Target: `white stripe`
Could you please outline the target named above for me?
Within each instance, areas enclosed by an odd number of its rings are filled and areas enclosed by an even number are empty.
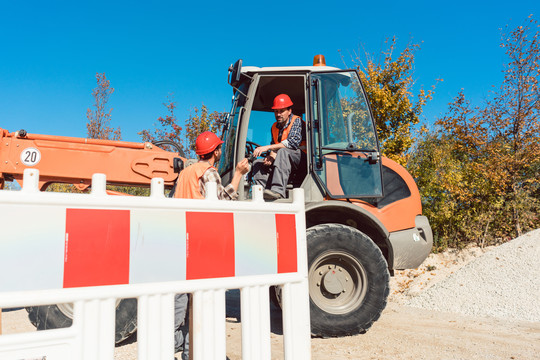
[[[249,213],[239,212],[234,214],[235,248],[235,272],[236,276],[260,275],[277,273],[277,246],[276,233],[275,214],[263,213]]]
[[[66,211],[64,207],[48,206],[38,206],[34,207],[14,205],[0,215],[0,226],[2,233],[0,241],[0,290],[5,291],[12,291],[54,289],[63,287],[64,248]]]
[[[186,280],[186,240],[185,211],[147,210],[132,210],[130,221],[130,283],[137,283]]]

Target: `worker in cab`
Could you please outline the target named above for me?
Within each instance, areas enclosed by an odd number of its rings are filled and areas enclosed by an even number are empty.
[[[237,190],[242,176],[250,170],[248,159],[244,159],[237,164],[231,183],[226,186],[221,185],[221,179],[214,165],[219,162],[222,153],[221,148],[223,141],[212,132],[206,131],[199,135],[196,140],[195,149],[196,153],[199,157],[199,161],[185,168],[180,174],[178,178],[174,197],[179,198],[200,199],[204,199],[206,194],[205,184],[212,181],[217,183],[218,192],[217,197],[221,200],[235,200],[238,196]]]
[[[180,174],[177,181],[174,197],[178,198],[199,199],[204,199],[206,194],[205,184],[211,181],[217,182],[217,197],[221,200],[235,200],[238,196],[237,190],[242,176],[250,170],[248,159],[244,159],[237,164],[233,178],[230,184],[224,187],[221,183],[221,179],[214,165],[219,162],[221,155],[221,146],[223,141],[217,137],[214,133],[207,131],[199,135],[196,140],[196,153],[199,157],[199,161],[185,168]],[[189,359],[189,323],[188,308],[189,298],[188,294],[175,294],[175,317],[174,321],[175,331],[174,335],[175,349],[175,353],[183,350],[181,359],[185,360]]]
[[[276,120],[271,129],[272,140],[270,145],[257,147],[252,154],[257,157],[264,153],[269,151],[268,155],[263,159],[258,159],[253,162],[253,179],[255,183],[264,187],[264,198],[268,200],[276,200],[286,197],[286,189],[291,173],[299,172],[306,173],[306,130],[304,121],[299,116],[293,115],[292,110],[293,102],[287,94],[280,94],[274,98],[272,109]]]

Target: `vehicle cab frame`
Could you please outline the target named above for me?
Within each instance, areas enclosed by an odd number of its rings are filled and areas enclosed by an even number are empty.
[[[290,96],[293,102],[293,114],[302,117],[306,123],[307,160],[305,178],[289,180],[293,186],[300,186],[305,189],[307,203],[320,201],[326,198],[335,199],[362,199],[370,201],[383,196],[383,189],[379,146],[368,102],[357,72],[353,70],[342,70],[328,66],[262,68],[252,67],[240,68],[242,62],[237,62],[230,70],[229,81],[234,88],[233,107],[225,125],[223,155],[219,170],[225,183],[232,177],[234,163],[249,155],[256,145],[265,145],[270,143],[270,127],[276,121],[271,107],[273,98],[282,92]],[[239,188],[239,199],[250,198],[249,186]]]

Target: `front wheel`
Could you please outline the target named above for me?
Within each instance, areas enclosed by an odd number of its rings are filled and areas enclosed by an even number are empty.
[[[364,333],[379,317],[386,305],[389,292],[389,275],[387,263],[381,251],[369,237],[355,228],[339,224],[322,224],[307,229],[308,255],[308,265],[311,323],[311,330],[313,335],[319,337],[336,337]]]
[[[30,307],[26,308],[29,319],[34,326],[39,330],[44,330],[68,327],[72,325],[73,317],[73,304],[72,303],[61,304]],[[122,299],[117,302],[116,309],[115,343],[119,343],[126,339],[136,331],[137,325],[137,299]]]

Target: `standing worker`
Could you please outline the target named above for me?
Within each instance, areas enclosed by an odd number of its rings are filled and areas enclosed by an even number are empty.
[[[250,170],[249,166],[248,159],[244,159],[237,164],[233,178],[230,184],[224,187],[221,183],[221,179],[214,165],[219,162],[221,155],[221,145],[223,141],[210,131],[206,131],[199,135],[196,140],[195,148],[196,153],[199,157],[199,161],[185,168],[180,174],[177,180],[176,189],[174,194],[174,198],[204,199],[206,194],[206,190],[205,186],[207,182],[213,181],[217,183],[217,197],[221,200],[235,200],[238,196],[237,190],[242,176]],[[182,360],[189,360],[189,347],[188,294],[177,294],[175,297],[175,332],[174,336],[175,346],[175,353],[183,349]]]
[[[224,187],[221,183],[221,178],[214,166],[219,160],[221,156],[221,145],[223,141],[210,131],[206,131],[199,135],[196,140],[196,153],[199,157],[199,161],[185,168],[180,174],[177,181],[177,185],[174,198],[204,199],[206,194],[205,185],[208,182],[213,181],[217,183],[218,191],[218,199],[223,200],[235,200],[238,196],[237,190],[242,176],[249,171],[249,163],[247,159],[244,159],[237,164],[233,178],[230,184]]]
[[[262,159],[257,159],[253,164],[253,179],[255,183],[264,187],[264,198],[268,200],[274,200],[284,198],[287,184],[290,176],[292,172],[306,173],[306,150],[305,143],[306,131],[304,121],[299,117],[292,114],[292,107],[293,103],[287,94],[281,94],[275,97],[272,107],[276,120],[271,129],[272,140],[270,145],[257,147],[252,154],[256,157],[265,152],[270,151],[269,155]]]

